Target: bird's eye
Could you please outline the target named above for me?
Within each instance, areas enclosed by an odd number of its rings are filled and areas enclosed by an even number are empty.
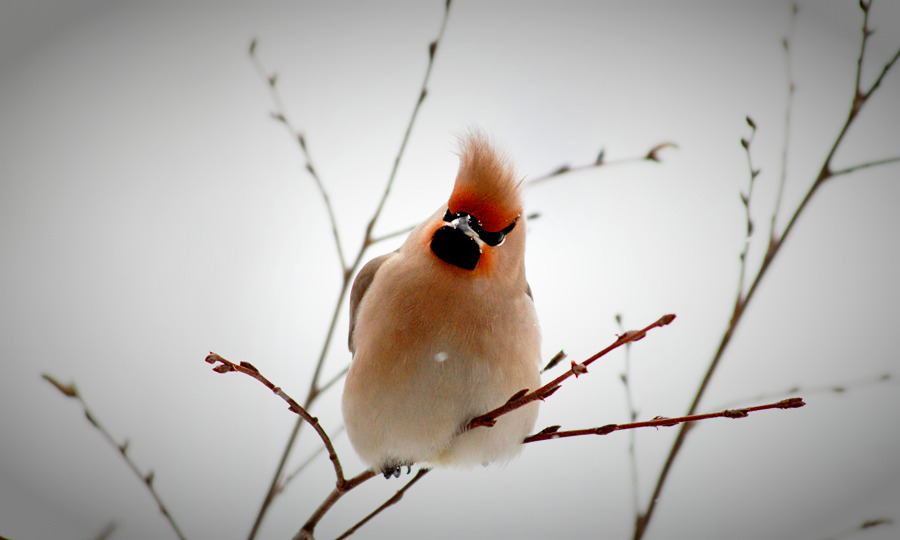
[[[520,216],[518,216],[506,227],[498,232],[492,232],[481,230],[479,226],[479,238],[486,244],[495,247],[501,245],[505,240],[505,236],[509,234],[514,228]]]

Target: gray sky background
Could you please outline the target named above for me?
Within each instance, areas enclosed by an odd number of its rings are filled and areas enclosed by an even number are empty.
[[[247,377],[215,375],[202,360],[210,349],[234,361],[249,361],[295,397],[303,398],[341,279],[326,214],[292,139],[269,116],[271,100],[246,51],[251,40],[278,83],[290,119],[305,133],[314,161],[330,191],[348,256],[354,254],[395,157],[441,17],[443,2],[339,3],[58,2],[13,0],[0,4],[0,363],[0,534],[12,539],[93,538],[111,520],[118,524],[114,538],[171,538],[149,494],[79,410],[39,377],[42,372],[76,384],[96,415],[144,469],[156,470],[155,485],[189,538],[245,538],[294,420],[282,402]],[[762,168],[752,203],[758,233],[750,250],[751,269],[759,263],[778,180],[786,98],[785,60],[780,41],[789,29],[789,4],[780,2],[662,2],[454,3],[428,93],[378,230],[384,233],[418,222],[444,203],[455,173],[454,136],[473,124],[483,127],[509,152],[526,178],[593,160],[601,146],[610,160],[639,155],[662,141],[680,145],[662,152],[663,164],[633,163],[577,173],[528,189],[527,210],[543,215],[529,224],[528,270],[543,328],[546,357],[562,348],[579,361],[614,340],[616,312],[635,328],[673,311],[679,319],[632,347],[632,389],[642,419],[683,414],[728,321],[744,239],[744,214],[738,194],[748,186],[748,168],[739,140],[749,134],[745,114],[760,126],[752,147],[754,166]],[[896,381],[853,387],[887,372],[900,377],[895,341],[900,269],[897,238],[900,165],[890,165],[835,179],[816,195],[758,292],[703,402],[703,410],[753,403],[754,396],[800,386],[808,407],[698,425],[673,469],[647,538],[824,539],[880,516],[900,520],[900,394]],[[633,512],[626,432],[606,437],[536,443],[504,467],[433,472],[398,504],[361,530],[358,538],[460,538],[630,537]],[[812,181],[849,107],[862,18],[856,1],[804,2],[792,41],[797,93],[781,227]],[[543,404],[538,426],[586,427],[627,421],[619,352],[598,363]],[[834,162],[837,168],[900,154],[900,76],[890,73],[853,128]],[[331,488],[332,470],[322,458],[279,497],[263,527],[262,538],[290,538]],[[401,484],[374,480],[341,501],[320,525],[320,538],[334,537],[386,499]],[[882,0],[873,7],[866,86],[900,45],[900,4]],[[639,500],[644,506],[675,429],[638,432]],[[347,364],[345,313],[325,369],[327,378]],[[336,387],[313,410],[329,431],[341,424]],[[337,448],[350,474],[362,469],[343,435]],[[306,432],[291,463],[295,466],[319,446]],[[860,534],[867,539],[897,538],[897,525]],[[852,386],[842,395],[813,389],[838,384]],[[400,239],[371,248],[370,257],[394,248]]]

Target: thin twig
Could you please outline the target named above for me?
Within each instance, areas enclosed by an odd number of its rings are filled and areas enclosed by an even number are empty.
[[[794,34],[799,6],[793,3],[788,33],[783,39],[782,43],[785,54],[786,78],[788,83],[787,100],[784,127],[784,139],[782,151],[781,168],[776,199],[771,217],[769,238],[770,243],[775,234],[777,217],[780,212],[784,188],[786,183],[790,136],[792,121],[793,102],[795,93],[795,83],[793,75],[793,69],[791,49],[791,42]]]
[[[900,162],[900,156],[895,156],[895,157],[862,163],[835,171],[831,171],[830,178],[849,174],[858,170],[889,164]]]
[[[324,392],[341,380],[345,376],[349,369],[349,364],[348,364],[343,368],[330,379],[321,385],[318,389],[318,395]]]
[[[254,38],[249,48],[249,53],[254,66],[259,74],[266,82],[274,107],[272,118],[283,124],[292,138],[296,141],[300,148],[304,161],[304,167],[311,176],[322,199],[328,215],[336,248],[342,270],[346,272],[347,268],[343,248],[333,207],[328,192],[315,167],[311,156],[308,150],[304,135],[292,124],[287,115],[277,85],[278,78],[276,73],[271,74],[267,71],[256,53],[258,42]]]
[[[863,35],[859,58],[857,62],[856,87],[848,114],[825,159],[808,191],[795,210],[780,236],[771,238],[768,248],[755,277],[747,290],[745,297],[736,297],[730,321],[720,341],[719,345],[695,394],[687,414],[691,415],[695,413],[717,367],[741,319],[746,307],[803,211],[818,189],[826,180],[832,177],[831,162],[844,137],[863,106],[900,56],[900,49],[884,67],[873,85],[865,92],[861,91],[861,76],[866,42],[871,33],[868,24],[869,10],[871,3],[859,2],[863,13]],[[634,540],[642,538],[660,498],[662,490],[675,459],[682,447],[690,424],[684,424],[680,428],[661,470],[644,514],[636,521],[633,536]]]
[[[719,405],[717,409],[729,408],[742,403],[763,401],[780,397],[791,394],[802,393],[807,396],[827,393],[842,394],[854,389],[873,385],[890,381],[892,377],[890,372],[878,376],[865,378],[841,383],[813,386],[794,386],[778,392],[769,392]]]
[[[167,521],[177,537],[181,540],[185,540],[185,537],[178,526],[156,490],[153,483],[155,473],[151,470],[146,473],[142,472],[127,452],[129,444],[127,440],[119,444],[97,419],[77,390],[74,384],[64,384],[47,374],[41,376],[50,383],[65,396],[77,400],[81,406],[87,419],[119,453],[132,471],[141,481],[148,490],[158,506],[159,510]],[[105,531],[111,527],[116,528],[113,522]]]
[[[424,78],[412,113],[408,122],[402,142],[378,205],[372,217],[366,226],[364,238],[352,263],[348,266],[342,258],[342,283],[318,359],[315,366],[304,406],[308,408],[323,391],[337,382],[345,374],[344,370],[324,385],[319,385],[320,376],[332,342],[343,304],[351,285],[353,276],[360,267],[367,250],[374,242],[373,231],[392,187],[410,135],[422,104],[427,94],[427,88],[437,51],[444,34],[450,11],[451,0],[447,0],[437,38],[429,44],[428,61]],[[248,538],[253,540],[269,507],[280,489],[284,469],[304,421],[298,418],[286,444]],[[301,142],[301,148],[306,152],[305,143],[297,133],[297,140]],[[255,42],[251,47],[251,55],[255,49]],[[310,172],[314,174],[314,167]]]
[[[316,417],[312,416],[309,412],[279,387],[270,381],[253,366],[247,362],[236,364],[225,359],[219,355],[211,352],[206,358],[206,362],[214,365],[213,370],[218,373],[240,372],[257,380],[287,403],[290,410],[299,416],[315,430],[324,444],[334,468],[337,486],[341,487],[346,481],[343,474],[342,466],[330,438]]]
[[[728,409],[712,413],[685,416],[673,418],[661,417],[654,418],[653,420],[623,424],[610,424],[598,427],[577,430],[559,431],[560,426],[551,426],[536,434],[527,437],[523,440],[523,444],[540,441],[588,435],[606,435],[615,431],[629,430],[650,427],[669,427],[686,423],[720,417],[736,419],[746,417],[753,412],[771,409],[787,409],[803,407],[805,404],[801,398],[795,397],[768,404],[737,409]]]
[[[632,484],[632,497],[634,518],[637,519],[640,512],[639,483],[638,466],[636,454],[636,431],[629,431],[629,444],[628,448],[629,458],[629,462]],[[632,392],[630,362],[631,341],[625,345],[624,354],[624,364],[623,371],[620,375],[620,379],[623,383],[626,406],[628,411],[630,422],[635,422],[638,416],[638,412],[635,407]],[[621,332],[625,332],[622,320],[621,314],[616,314],[615,320]]]
[[[415,476],[401,488],[390,498],[368,515],[335,539],[342,540],[348,537],[365,524],[388,507],[399,502],[407,490],[411,488],[415,483],[431,470],[427,468],[420,468]]]
[[[601,149],[597,157],[593,162],[575,166],[571,166],[567,164],[558,167],[552,171],[543,175],[528,180],[524,185],[529,186],[547,181],[565,174],[572,173],[595,168],[644,161],[660,162],[659,152],[666,148],[677,148],[677,144],[670,142],[666,142],[655,145],[645,153],[640,155],[612,160],[605,160],[605,151]]]
[[[857,533],[876,527],[893,525],[893,521],[891,519],[883,518],[873,518],[865,521],[859,525],[853,528],[843,532],[835,536],[829,537],[828,540],[842,540],[856,535]]]
[[[338,247],[341,258],[343,277],[338,295],[312,377],[304,406],[308,408],[323,391],[339,380],[343,372],[323,386],[319,386],[319,378],[333,340],[334,334],[344,301],[350,288],[352,278],[361,265],[367,249],[374,243],[373,231],[392,187],[411,132],[427,92],[427,87],[438,46],[444,34],[450,12],[450,0],[447,0],[437,39],[428,46],[428,64],[419,94],[391,172],[379,203],[366,228],[365,236],[353,262],[348,266],[343,257],[343,251]],[[297,419],[285,446],[261,506],[247,540],[255,538],[264,517],[276,495],[280,491],[282,475],[303,423],[303,419]],[[301,147],[306,153],[306,143],[297,132],[297,140],[301,142]],[[251,56],[255,51],[255,42],[250,48]],[[315,175],[315,168],[309,166],[310,173]]]
[[[115,521],[111,521],[105,526],[94,540],[108,540],[117,529],[118,525]]]
[[[756,133],[756,124],[748,115],[745,120],[751,129],[751,135],[747,138],[743,138],[739,141],[744,150],[746,157],[749,176],[749,185],[746,193],[742,191],[740,196],[745,212],[745,222],[746,224],[744,246],[740,254],[740,262],[739,269],[737,298],[743,298],[744,285],[747,263],[747,259],[754,231],[754,227],[751,212],[751,203],[757,178],[761,170],[753,168],[751,149],[752,143]]]
[[[465,426],[464,431],[481,427],[491,427],[495,424],[498,417],[517,409],[537,400],[544,400],[558,390],[564,381],[573,375],[577,377],[587,372],[587,366],[615,349],[628,343],[642,339],[652,329],[670,324],[675,318],[675,314],[667,314],[645,328],[635,331],[630,331],[618,336],[615,342],[579,364],[572,361],[570,369],[564,373],[536,390],[529,392],[525,389],[516,393],[503,405],[474,418]]]
[[[299,532],[294,536],[294,540],[312,540],[315,527],[333,505],[346,493],[366,481],[376,476],[377,473],[369,469],[346,481],[343,486],[337,486],[321,504],[303,526]]]
[[[364,239],[360,250],[361,254],[372,243],[374,227],[380,216],[391,190],[413,128],[422,104],[427,96],[427,91],[436,53],[445,31],[448,18],[451,0],[446,0],[445,9],[437,37],[429,46],[429,58],[419,94],[407,126],[386,185],[374,214],[367,225]]]
[[[284,478],[279,487],[283,491],[291,481],[292,481],[297,477],[327,449],[324,445],[319,447],[314,451],[304,460],[289,474]],[[342,423],[338,428],[333,431],[330,436],[333,439],[343,432],[345,428]]]

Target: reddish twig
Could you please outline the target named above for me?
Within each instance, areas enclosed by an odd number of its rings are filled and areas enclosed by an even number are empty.
[[[338,488],[342,488],[347,481],[344,476],[342,466],[330,438],[315,416],[313,416],[290,396],[260,373],[258,369],[246,361],[236,364],[227,360],[215,353],[210,352],[204,361],[214,365],[213,370],[218,373],[240,372],[253,378],[260,382],[288,404],[290,410],[299,416],[315,430],[324,444],[334,468]]]
[[[536,390],[529,392],[525,389],[516,393],[503,405],[472,419],[466,426],[464,430],[473,429],[479,427],[490,427],[494,425],[498,417],[508,413],[536,400],[544,400],[560,388],[561,383],[573,375],[577,377],[587,372],[587,366],[620,346],[642,339],[650,329],[670,324],[675,318],[675,314],[667,314],[645,328],[635,331],[629,331],[619,336],[615,342],[579,364],[573,361],[569,370]]]
[[[421,468],[414,477],[401,488],[390,498],[380,506],[338,537],[335,540],[341,540],[348,537],[374,517],[390,506],[400,501],[406,491],[412,487],[412,486],[432,469]]]
[[[690,422],[722,417],[735,419],[748,417],[751,412],[772,409],[786,409],[803,407],[805,404],[801,398],[795,397],[764,405],[735,409],[727,409],[718,412],[672,418],[658,417],[648,421],[636,422],[624,424],[610,424],[598,427],[577,430],[559,431],[561,426],[551,426],[536,434],[526,437],[523,442],[524,443],[588,435],[606,435],[615,431],[627,430],[650,427],[669,427]]]
[[[348,480],[341,486],[337,486],[321,504],[303,526],[299,532],[294,536],[294,540],[312,540],[314,537],[314,530],[318,523],[336,502],[346,493],[366,481],[376,476],[376,474],[373,470],[369,469]]]
[[[185,537],[178,526],[153,485],[154,475],[153,469],[144,474],[127,453],[129,444],[127,438],[123,443],[118,443],[96,418],[82,398],[74,384],[64,384],[47,374],[41,376],[50,383],[66,397],[77,400],[82,407],[87,419],[119,453],[132,471],[141,481],[148,490],[158,506],[159,510],[180,540],[185,540]],[[105,530],[111,530],[109,525]],[[114,522],[111,528],[115,528]]]

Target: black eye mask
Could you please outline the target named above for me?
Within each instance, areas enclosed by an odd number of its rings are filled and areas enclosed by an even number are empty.
[[[513,230],[518,220],[518,216],[506,227],[500,231],[494,232],[484,230],[479,220],[464,212],[451,213],[448,209],[442,219],[449,224],[440,228],[435,232],[431,242],[431,249],[441,259],[456,266],[469,270],[474,270],[482,253],[481,243],[494,247],[501,245],[504,241],[506,236]]]

